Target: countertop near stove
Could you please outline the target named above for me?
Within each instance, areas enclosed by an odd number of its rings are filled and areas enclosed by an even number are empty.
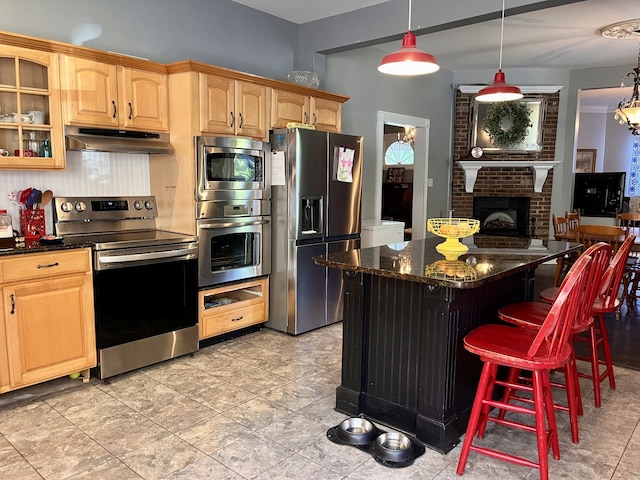
[[[470,250],[456,260],[448,260],[436,250],[436,246],[445,240],[438,237],[335,253],[314,258],[315,263],[343,270],[461,289],[474,288],[512,274],[529,269],[570,252],[580,250],[580,244],[562,241],[476,235],[464,240]]]
[[[18,247],[0,248],[0,257],[14,255],[36,253],[63,250],[92,247],[92,242],[86,242],[84,243],[65,244],[43,245],[37,244],[27,247]]]

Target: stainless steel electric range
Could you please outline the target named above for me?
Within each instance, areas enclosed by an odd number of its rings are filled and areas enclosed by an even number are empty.
[[[198,347],[198,312],[197,308],[198,276],[197,268],[198,244],[195,236],[156,229],[157,207],[154,196],[133,196],[129,197],[58,197],[54,199],[54,221],[56,234],[63,237],[66,245],[91,245],[93,252],[94,299],[98,356],[98,377],[105,378],[196,351]]]

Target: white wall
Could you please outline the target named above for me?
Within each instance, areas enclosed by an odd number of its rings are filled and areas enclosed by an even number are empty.
[[[56,196],[87,196],[150,195],[149,168],[149,154],[112,154],[93,152],[67,152],[67,170],[57,172],[45,171],[1,171],[0,176],[0,209],[6,209],[12,218],[14,229],[19,230],[19,214],[17,206],[9,202],[8,193],[32,186],[42,191],[49,189]],[[47,233],[53,233],[53,224],[51,203],[45,208],[46,228]]]
[[[583,111],[581,108],[578,125],[578,138],[576,143],[577,149],[596,149],[596,159],[595,172],[610,171],[614,170],[604,170],[605,143],[606,135],[606,112],[595,112]]]

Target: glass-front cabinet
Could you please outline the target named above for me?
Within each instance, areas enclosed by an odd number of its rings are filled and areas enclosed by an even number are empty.
[[[37,51],[16,47],[0,45],[0,169],[61,169],[65,167],[64,143],[61,109],[58,54]]]

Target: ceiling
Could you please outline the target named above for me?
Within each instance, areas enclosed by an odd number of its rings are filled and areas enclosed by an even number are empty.
[[[521,68],[574,69],[636,64],[640,37],[622,40],[603,38],[598,31],[606,25],[640,17],[640,0],[587,0],[575,3],[505,17],[502,66],[506,73],[509,68]],[[452,71],[479,68],[497,69],[499,63],[500,21],[499,15],[496,19],[418,36],[417,43],[418,48],[433,54],[442,67]],[[325,18],[381,3],[386,0],[324,0],[320,1],[284,0],[233,0],[242,4],[299,24]],[[616,105],[623,95],[613,89],[603,90],[583,97],[593,105]],[[381,51],[381,55],[399,49],[401,40],[376,45]],[[412,20],[412,30],[417,33],[421,27],[420,20],[414,13]],[[632,85],[630,79],[612,79],[612,86],[618,85],[624,80],[626,85]],[[501,6],[500,2],[496,1],[498,14]]]

